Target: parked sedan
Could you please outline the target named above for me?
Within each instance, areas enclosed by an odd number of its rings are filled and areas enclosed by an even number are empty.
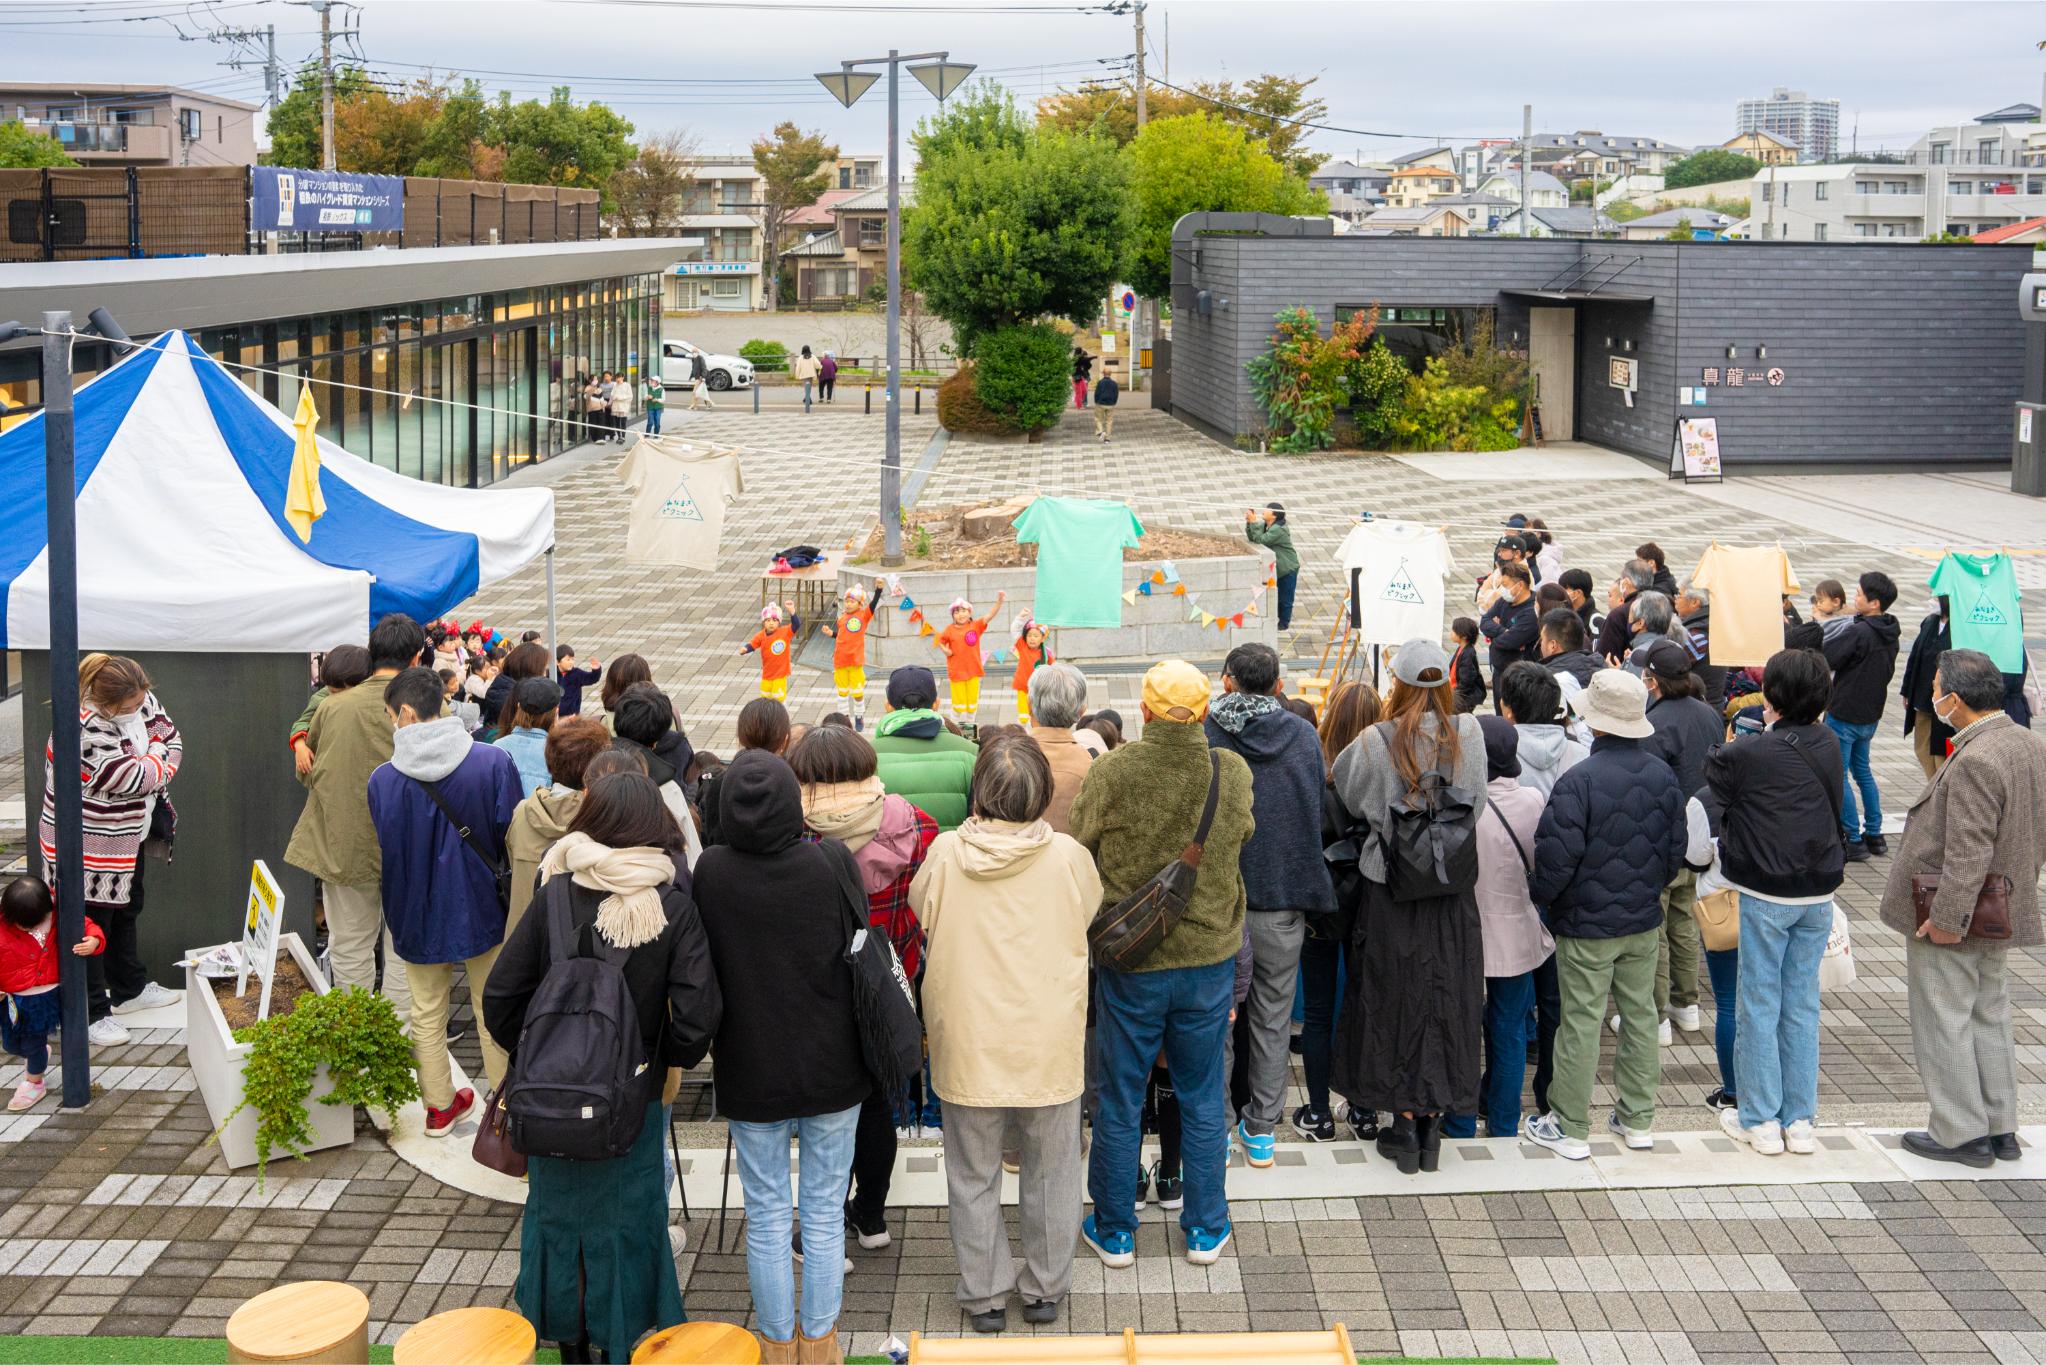
[[[708,387],[714,391],[750,388],[754,381],[754,368],[751,362],[737,356],[705,352],[685,341],[667,340],[663,342],[663,387],[676,388],[689,388],[693,359],[700,354],[706,365]]]

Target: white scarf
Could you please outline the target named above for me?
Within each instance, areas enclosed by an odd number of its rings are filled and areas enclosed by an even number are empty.
[[[596,929],[614,946],[630,949],[657,939],[667,926],[658,889],[674,880],[674,865],[668,852],[654,847],[608,848],[580,832],[567,835],[552,846],[539,866],[543,879],[567,870],[576,884],[608,893],[599,908]]]

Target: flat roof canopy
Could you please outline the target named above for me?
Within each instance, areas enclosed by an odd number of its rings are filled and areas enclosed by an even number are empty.
[[[1604,291],[1521,289],[1508,288],[1500,291],[1503,296],[1535,302],[1560,304],[1565,303],[1599,302],[1653,306],[1654,297],[1649,295]]]

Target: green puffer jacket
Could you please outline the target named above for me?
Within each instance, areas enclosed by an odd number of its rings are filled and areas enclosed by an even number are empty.
[[[878,774],[886,792],[901,796],[933,818],[941,832],[959,827],[969,815],[972,775],[979,749],[974,742],[951,732],[935,712],[926,708],[891,711],[883,716],[870,740],[878,756]]]
[[[1197,829],[1210,781],[1210,752],[1202,724],[1146,721],[1141,739],[1094,760],[1071,811],[1071,835],[1094,855],[1103,885],[1103,905],[1112,905],[1130,895],[1184,851]],[[1242,944],[1246,898],[1239,865],[1239,853],[1253,831],[1251,771],[1243,758],[1232,752],[1216,750],[1220,765],[1220,793],[1189,910],[1141,970],[1210,966],[1235,957]]]
[[[1246,522],[1245,533],[1248,540],[1273,551],[1275,558],[1275,576],[1282,577],[1296,573],[1300,566],[1299,556],[1294,546],[1289,527],[1284,523],[1276,522],[1268,526],[1261,522]]]

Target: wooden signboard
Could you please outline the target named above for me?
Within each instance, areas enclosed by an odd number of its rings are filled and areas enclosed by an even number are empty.
[[[249,974],[253,969],[260,977],[259,1020],[268,1017],[285,896],[262,860],[255,860],[252,869],[236,993],[238,998],[245,994]]]
[[[1675,421],[1669,477],[1681,477],[1687,482],[1718,482],[1722,480],[1720,444],[1715,417],[1680,417]]]

